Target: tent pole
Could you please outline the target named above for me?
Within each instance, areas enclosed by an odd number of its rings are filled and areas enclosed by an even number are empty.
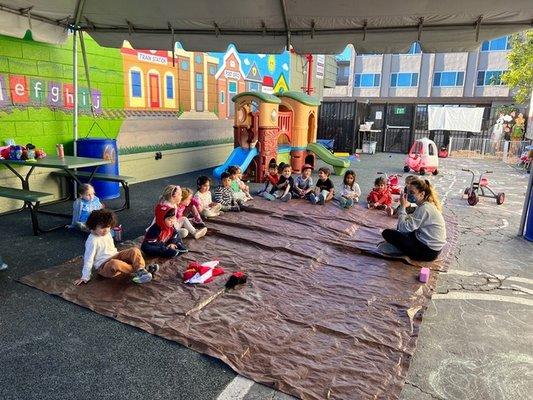
[[[77,37],[78,33],[77,31],[77,27],[74,27],[73,34],[73,83],[74,97],[73,120],[73,134],[74,138],[73,151],[73,155],[77,157],[77,144],[76,142],[78,138],[78,65],[77,42]]]

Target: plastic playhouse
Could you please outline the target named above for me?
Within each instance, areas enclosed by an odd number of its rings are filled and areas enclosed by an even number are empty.
[[[423,175],[427,173],[431,173],[434,175],[438,175],[438,166],[439,164],[437,147],[435,143],[428,138],[424,137],[415,141],[409,151],[408,155],[405,159],[404,172],[408,172],[412,170]]]
[[[237,165],[257,182],[261,182],[268,169],[269,163],[273,161],[277,163],[284,162],[289,163],[295,173],[299,173],[303,164],[309,164],[315,167],[315,155],[332,166],[336,175],[343,175],[350,165],[350,161],[344,158],[336,157],[324,146],[316,142],[317,130],[317,111],[320,103],[315,97],[302,93],[289,91],[275,95],[255,92],[243,92],[231,98],[235,104],[234,129],[234,142],[235,148],[224,164],[214,169],[213,175],[218,179],[222,173],[231,165]]]

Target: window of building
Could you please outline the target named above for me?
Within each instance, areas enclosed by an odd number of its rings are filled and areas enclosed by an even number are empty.
[[[198,54],[195,57],[195,63],[197,64],[201,64],[202,62],[202,56]]]
[[[341,62],[338,62],[338,67],[336,85],[339,86],[344,86],[348,85],[349,79],[350,68],[349,61],[348,63],[344,62],[341,64]]]
[[[228,91],[232,93],[237,93],[237,83],[233,81],[229,81],[231,82],[228,82]]]
[[[477,78],[477,83],[476,81],[477,86],[491,86],[506,85],[502,81],[501,76],[506,71],[478,71]]]
[[[173,99],[174,97],[174,79],[172,75],[167,75],[166,78],[166,95],[167,99]]]
[[[485,41],[483,42],[481,47],[481,51],[503,51],[511,49],[510,38],[509,36],[505,36],[503,37],[497,38],[490,41]]]
[[[187,61],[182,61],[181,64],[181,69],[185,71],[189,69],[189,62]]]
[[[196,90],[203,90],[203,75],[199,73],[198,72],[195,76]]]
[[[464,72],[448,71],[444,72],[437,72],[434,74],[433,85],[435,87],[444,87],[459,86],[463,86],[464,82]]]
[[[406,54],[419,54],[422,52],[421,49],[420,45],[418,42],[414,42],[411,46],[409,50]]]
[[[356,87],[379,87],[380,85],[380,74],[355,74],[354,85]]]
[[[224,91],[221,91],[220,94],[220,103],[223,104],[224,104],[225,100],[225,95]]]
[[[210,66],[209,69],[209,74],[213,76],[215,75],[216,71],[216,70],[214,66]]]
[[[251,91],[255,92],[259,91],[259,84],[255,82],[250,82],[249,89]]]
[[[142,96],[142,90],[141,73],[138,71],[131,71],[130,74],[131,81],[132,97],[139,98],[143,97]]]
[[[391,73],[390,87],[414,87],[418,85],[418,73]]]

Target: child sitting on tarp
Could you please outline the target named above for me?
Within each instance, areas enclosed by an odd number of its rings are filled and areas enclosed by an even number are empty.
[[[210,188],[210,179],[206,176],[201,176],[197,178],[197,189],[198,189],[193,198],[198,205],[198,209],[202,217],[207,218],[212,218],[220,215],[222,205],[219,203],[213,202],[211,193]]]
[[[293,198],[308,199],[310,195],[313,190],[313,181],[311,175],[313,169],[311,165],[307,164],[303,164],[301,171],[301,175],[297,176],[294,182],[291,192]]]
[[[242,171],[240,167],[236,166],[232,166],[228,168],[228,173],[230,174],[231,182],[231,189],[233,190],[235,198],[243,202],[253,199],[254,198],[250,195],[249,188],[241,179],[242,177]]]
[[[92,212],[86,222],[86,226],[91,231],[85,243],[85,249],[82,272],[82,276],[73,282],[76,286],[86,283],[90,280],[92,272],[107,278],[131,278],[134,283],[146,283],[151,281],[154,274],[158,271],[159,266],[156,264],[149,265],[145,270],[145,261],[139,248],[133,247],[121,251],[117,251],[112,237],[110,231],[117,223],[115,214],[109,210],[103,209]]]
[[[185,224],[184,227],[193,235],[196,240],[202,237],[207,233],[207,229],[201,218],[200,214],[197,207],[196,208],[197,201],[193,204],[192,202],[193,198],[193,194],[191,189],[187,188],[182,188],[182,193],[181,200],[177,206],[177,211],[176,215],[179,222],[180,221],[188,218],[188,215],[192,213],[194,217],[193,222],[198,225],[203,226],[199,229],[194,228],[190,229],[192,224]]]
[[[257,192],[257,195],[264,197],[264,194],[269,193],[274,187],[278,183],[280,174],[278,172],[278,167],[275,162],[271,162],[268,167],[268,174],[264,177],[263,181],[265,185],[263,189]]]
[[[283,164],[282,167],[281,176],[280,176],[277,184],[271,189],[270,193],[265,193],[264,196],[267,200],[273,201],[279,199],[284,202],[290,201],[291,197],[291,191],[294,186],[294,181],[291,175],[292,171],[291,166],[287,164]]]
[[[73,211],[71,224],[66,226],[69,228],[74,228],[84,232],[90,232],[86,225],[87,220],[92,211],[99,210],[105,208],[96,195],[95,196],[95,191],[93,186],[87,183],[79,185],[78,192],[79,197],[73,202]]]
[[[215,202],[220,203],[222,211],[234,211],[236,212],[241,211],[240,207],[243,202],[235,198],[234,193],[231,187],[231,178],[229,172],[222,172],[220,183],[215,190],[214,194],[214,198]]]
[[[383,177],[377,177],[374,182],[374,187],[367,197],[368,205],[367,205],[369,209],[374,209],[385,210],[388,216],[393,216],[392,201],[392,196],[388,188],[386,179]]]
[[[171,206],[177,210],[178,206],[182,199],[182,190],[180,186],[176,185],[167,185],[164,189],[158,201],[158,204],[165,204]],[[188,218],[183,217],[179,218],[177,215],[177,221],[175,227],[178,231],[181,238],[185,238],[191,233],[194,237],[198,236],[200,237],[204,235],[196,235],[199,230],[194,227]],[[149,227],[146,231],[156,222],[154,217]]]
[[[405,179],[404,181],[405,185],[403,191],[403,193],[407,195],[407,201],[409,202],[409,206],[407,206],[405,210],[407,214],[410,214],[414,212],[416,208],[416,200],[413,195],[409,189],[409,185],[413,182],[419,178],[413,175],[408,175]],[[400,207],[400,205],[394,209],[393,215],[397,215]]]
[[[175,227],[177,221],[176,214],[176,210],[173,206],[165,204],[157,204],[154,211],[156,222],[150,226],[146,232],[140,249],[149,256],[160,257],[175,257],[180,254],[188,252],[182,241],[178,231]]]
[[[326,201],[330,201],[334,195],[334,187],[333,183],[329,177],[331,172],[328,167],[321,167],[318,172],[318,179],[314,189],[314,192],[310,194],[309,198],[311,203],[323,205]]]
[[[361,190],[356,180],[356,173],[352,170],[347,170],[344,176],[342,189],[339,201],[342,208],[350,208],[354,203],[358,203],[361,195]]]

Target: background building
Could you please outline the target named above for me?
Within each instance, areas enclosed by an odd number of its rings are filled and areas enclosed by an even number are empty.
[[[444,53],[430,54],[422,53],[418,43],[414,43],[406,54],[356,54],[352,46],[348,46],[343,53],[337,56],[337,76],[335,88],[325,88],[323,96],[323,103],[319,113],[319,139],[335,139],[335,149],[341,151],[354,151],[360,147],[364,139],[358,130],[360,124],[366,121],[372,121],[378,151],[406,152],[415,137],[428,135],[440,145],[446,145],[450,132],[428,130],[428,105],[450,105],[464,107],[485,107],[481,133],[455,131],[450,134],[457,138],[477,137],[481,140],[489,138],[499,106],[514,104],[514,100],[510,88],[503,84],[501,76],[508,68],[507,56],[510,49],[510,38],[506,36],[489,41],[483,42],[478,51],[457,53]],[[525,105],[517,105],[517,109],[527,115]]]

